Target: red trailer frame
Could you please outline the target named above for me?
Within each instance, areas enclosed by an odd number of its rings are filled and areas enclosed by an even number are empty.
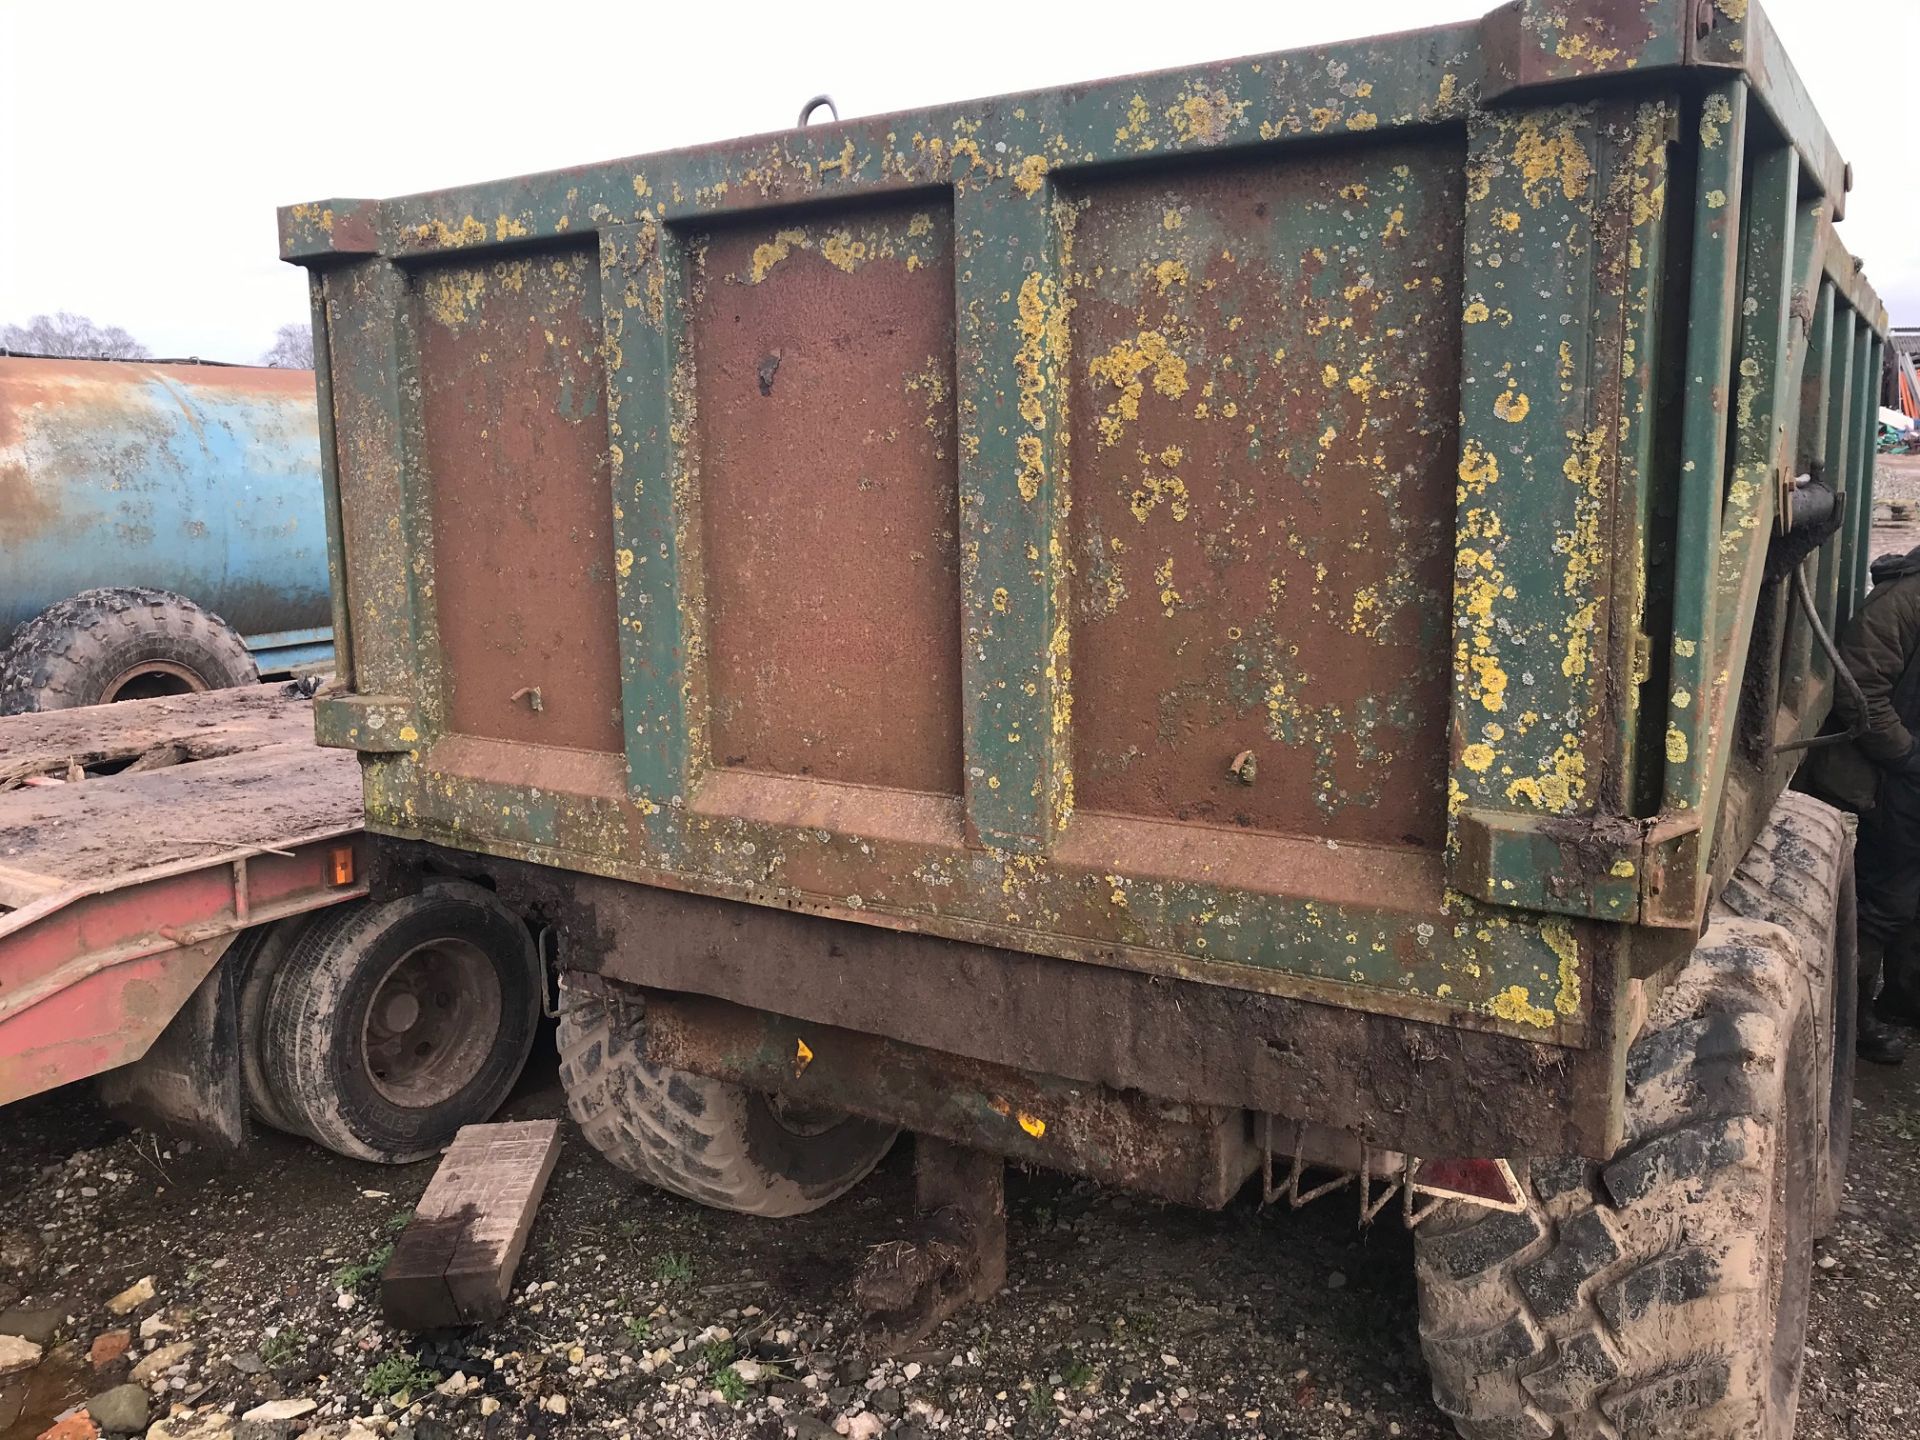
[[[199,990],[236,936],[250,927],[366,895],[367,885],[360,830],[360,780],[355,757],[314,745],[311,703],[289,687],[266,686],[0,719],[0,1105],[139,1061]]]

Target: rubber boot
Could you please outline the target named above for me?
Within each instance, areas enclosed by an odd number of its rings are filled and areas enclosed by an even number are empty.
[[[1856,1052],[1860,1058],[1871,1063],[1890,1066],[1902,1064],[1906,1055],[1907,1042],[1900,1032],[1880,1018],[1878,1005],[1886,961],[1887,944],[1882,938],[1861,934],[1858,941],[1858,1002]]]
[[[1855,1051],[1860,1058],[1876,1065],[1897,1066],[1903,1063],[1907,1052],[1907,1042],[1900,1030],[1869,1014],[1860,1017]]]

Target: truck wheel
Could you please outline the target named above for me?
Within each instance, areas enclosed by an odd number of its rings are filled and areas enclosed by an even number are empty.
[[[821,1208],[863,1180],[887,1153],[898,1133],[895,1127],[835,1111],[802,1109],[740,1086],[644,1061],[636,1047],[637,1016],[564,983],[559,1033],[562,1078],[571,1113],[590,1142],[611,1163],[651,1185],[716,1208],[769,1217],[796,1216]]]
[[[256,1116],[267,1126],[292,1134],[302,1134],[301,1125],[281,1109],[268,1079],[264,1059],[264,1037],[267,999],[273,983],[293,946],[313,916],[299,915],[245,930],[228,951],[224,963],[238,967],[238,1019],[241,1077],[244,1098]]]
[[[1803,1364],[1815,1215],[1826,1118],[1819,1105],[1821,1052],[1799,943],[1784,928],[1721,914],[1653,1014],[1627,1059],[1626,1140],[1602,1166],[1575,1159],[1531,1163],[1529,1209],[1516,1215],[1450,1204],[1415,1231],[1422,1342],[1438,1403],[1468,1440],[1597,1436],[1785,1440],[1792,1430]]]
[[[526,1062],[540,1016],[541,971],[528,931],[519,918],[485,889],[459,882],[379,904],[351,903],[321,913],[296,937],[258,1001],[262,1016],[255,1053],[269,1100],[262,1112],[343,1156],[403,1164],[437,1152],[462,1125],[484,1121],[505,1101]]]
[[[54,604],[20,628],[0,665],[0,713],[26,713],[248,685],[258,682],[257,666],[239,635],[223,620],[184,597],[156,589],[129,587],[89,590]]]

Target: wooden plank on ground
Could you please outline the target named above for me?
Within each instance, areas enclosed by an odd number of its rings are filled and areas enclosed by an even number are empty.
[[[423,1330],[478,1323],[502,1315],[543,1192],[557,1160],[560,1145],[558,1120],[469,1125],[458,1132],[381,1275],[382,1308],[389,1323],[400,1329]]]

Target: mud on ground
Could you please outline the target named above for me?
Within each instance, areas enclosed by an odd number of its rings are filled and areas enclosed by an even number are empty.
[[[0,1413],[0,1440],[27,1440],[163,1346],[191,1346],[156,1377],[155,1421],[179,1405],[212,1415],[207,1436],[396,1434],[401,1440],[594,1432],[748,1440],[873,1435],[1443,1437],[1453,1432],[1431,1407],[1418,1355],[1410,1240],[1395,1217],[1360,1231],[1350,1193],[1292,1215],[1240,1200],[1219,1215],[1180,1210],[1044,1173],[1010,1179],[1011,1283],[999,1300],[947,1324],[914,1354],[883,1362],[862,1343],[848,1285],[867,1246],[897,1234],[912,1201],[909,1144],[848,1198],[811,1218],[773,1222],[724,1215],[638,1186],[604,1163],[571,1127],[504,1320],[475,1330],[419,1338],[394,1333],[379,1319],[367,1271],[430,1179],[432,1163],[396,1168],[360,1164],[271,1133],[237,1159],[119,1128],[76,1089],[20,1106],[0,1154],[0,1265],[28,1256],[24,1271],[0,1270],[0,1306],[53,1314],[57,1343]],[[1862,1075],[1849,1202],[1816,1277],[1811,1350],[1800,1434],[1817,1439],[1901,1433],[1920,1412],[1920,1199],[1920,1064]],[[509,1109],[514,1119],[562,1112],[549,1054]],[[97,1337],[126,1327],[132,1353],[95,1372],[85,1355]],[[315,1405],[289,1423],[230,1419],[279,1397]],[[117,1320],[105,1302],[149,1276],[155,1297]]]

